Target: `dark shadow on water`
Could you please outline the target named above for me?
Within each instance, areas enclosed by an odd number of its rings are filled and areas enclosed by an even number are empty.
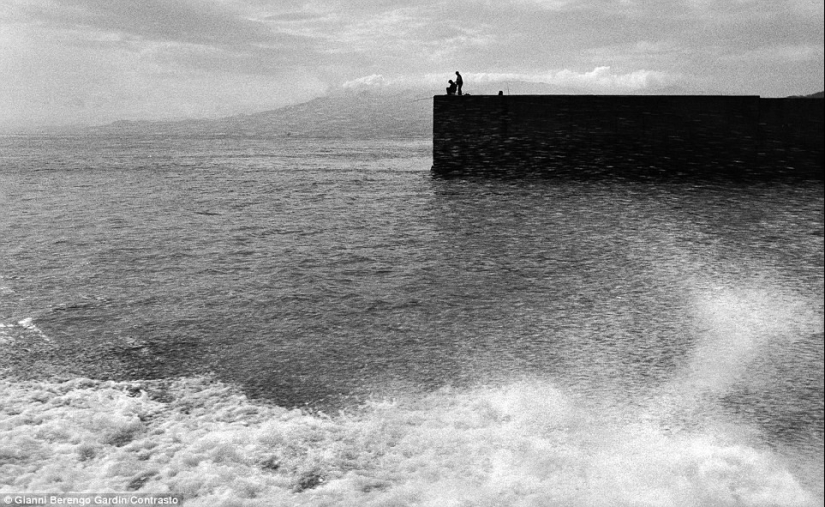
[[[437,180],[476,178],[488,178],[496,180],[601,181],[659,183],[742,184],[779,182],[793,184],[822,181],[825,174],[821,157],[811,153],[799,156],[793,161],[781,159],[763,160],[758,163],[739,161],[727,161],[723,153],[712,154],[686,162],[668,161],[670,156],[660,155],[653,157],[643,154],[635,156],[623,156],[619,159],[601,156],[597,148],[591,153],[578,156],[568,154],[540,157],[535,161],[520,160],[508,165],[495,157],[465,163],[459,160],[432,168],[432,177]]]

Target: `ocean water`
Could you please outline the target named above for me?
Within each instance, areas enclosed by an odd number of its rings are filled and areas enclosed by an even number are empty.
[[[761,184],[613,181],[433,179],[430,140],[195,139],[145,137],[0,137],[0,493],[129,491],[182,494],[193,506],[809,506],[823,502],[823,183]]]

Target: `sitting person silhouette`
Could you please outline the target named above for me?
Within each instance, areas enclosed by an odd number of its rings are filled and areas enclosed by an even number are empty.
[[[448,95],[455,95],[457,87],[456,83],[451,80],[449,80],[450,85],[446,88],[447,94]]]

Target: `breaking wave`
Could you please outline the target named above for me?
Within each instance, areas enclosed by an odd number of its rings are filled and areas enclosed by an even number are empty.
[[[280,407],[249,400],[234,387],[206,377],[169,380],[122,382],[76,379],[64,382],[0,380],[0,492],[111,492],[172,493],[184,495],[189,506],[547,506],[804,506],[821,504],[821,493],[795,476],[791,462],[777,452],[757,443],[749,432],[731,425],[680,428],[642,408],[595,406],[542,381],[532,380],[460,390],[444,389],[430,394],[374,400],[334,415]]]

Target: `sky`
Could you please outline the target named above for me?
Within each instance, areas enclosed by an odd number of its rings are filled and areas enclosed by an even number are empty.
[[[0,128],[74,124],[101,124],[117,120],[211,118],[273,109],[327,95],[366,90],[380,92],[420,88],[425,95],[442,91],[456,70],[462,71],[465,93],[482,84],[501,81],[549,84],[586,93],[610,94],[671,92],[741,94],[775,97],[813,93],[823,89],[823,0],[370,0],[0,0]]]

